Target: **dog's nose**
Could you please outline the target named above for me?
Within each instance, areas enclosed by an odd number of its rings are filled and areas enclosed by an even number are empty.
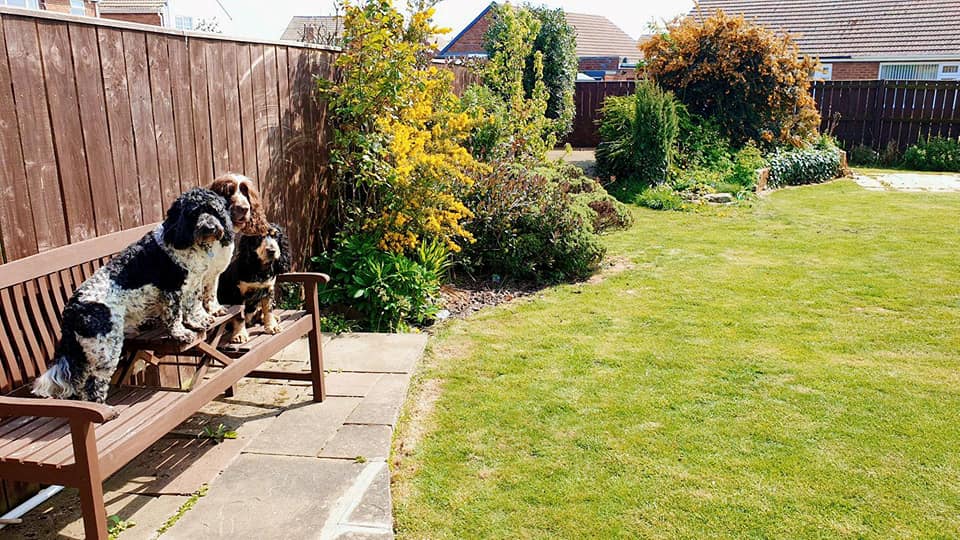
[[[233,221],[242,222],[247,218],[250,211],[250,207],[238,206],[236,205],[231,207],[231,217]]]

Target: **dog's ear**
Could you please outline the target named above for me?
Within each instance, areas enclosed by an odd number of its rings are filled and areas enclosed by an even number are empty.
[[[186,249],[193,245],[195,240],[195,227],[187,222],[189,221],[185,206],[188,202],[187,196],[180,196],[173,204],[168,211],[165,221],[163,223],[163,243],[169,245],[176,249],[181,250]]]
[[[283,229],[274,225],[277,232],[277,240],[280,250],[280,257],[274,262],[273,269],[275,274],[281,274],[290,272],[291,268],[291,251],[289,241]]]
[[[228,201],[220,195],[213,192],[212,196],[214,200],[213,205],[214,211],[224,230],[224,234],[221,240],[222,245],[226,246],[235,240],[235,229],[230,214]]]
[[[251,181],[245,180],[242,186],[245,195],[250,205],[250,222],[247,227],[251,234],[266,235],[270,228],[270,223],[267,221],[260,194]]]

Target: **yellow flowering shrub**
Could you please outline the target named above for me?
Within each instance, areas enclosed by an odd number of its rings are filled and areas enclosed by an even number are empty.
[[[452,93],[452,72],[430,65],[431,49],[427,38],[442,31],[432,25],[433,8],[416,9],[407,23],[389,0],[370,0],[360,4],[346,3],[344,49],[336,62],[339,76],[332,82],[321,81],[321,93],[327,100],[334,133],[331,148],[331,165],[334,178],[332,198],[336,209],[334,216],[340,229],[377,238],[381,249],[395,253],[411,253],[424,242],[440,241],[453,252],[472,239],[460,222],[472,215],[457,196],[471,185],[471,176],[483,168],[463,146],[474,124],[470,117],[460,110],[457,97]]]

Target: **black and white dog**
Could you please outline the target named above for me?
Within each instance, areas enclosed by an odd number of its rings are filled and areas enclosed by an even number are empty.
[[[198,337],[196,331],[203,330],[213,322],[213,316],[204,309],[202,299],[204,277],[212,272],[221,273],[232,258],[234,233],[226,199],[207,189],[195,188],[181,195],[169,209],[165,221],[153,231],[120,253],[79,287],[64,308],[61,327],[62,335],[52,367],[34,382],[33,393],[40,396],[105,402],[110,379],[118,364],[122,350],[125,331],[136,329],[147,321],[158,321],[174,339],[188,343]]]
[[[289,242],[281,227],[275,224],[270,224],[266,233],[262,235],[242,235],[237,239],[236,257],[220,277],[218,298],[221,303],[234,305],[242,303],[244,307],[244,315],[242,319],[235,319],[228,323],[226,334],[230,342],[243,343],[249,340],[247,329],[260,314],[266,333],[277,334],[282,330],[272,311],[275,286],[277,275],[289,272],[291,267]]]

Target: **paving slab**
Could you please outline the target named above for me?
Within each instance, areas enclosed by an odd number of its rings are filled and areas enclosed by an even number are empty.
[[[346,419],[361,402],[361,398],[329,397],[322,403],[306,402],[290,408],[285,411],[244,450],[251,453],[315,457],[329,440],[333,438]]]
[[[163,540],[230,539],[277,539],[292,540],[317,538],[337,502],[352,485],[364,465],[342,460],[326,460],[314,458],[244,454],[226,471],[211,484],[208,494],[198,500],[197,504],[163,535]]]
[[[375,385],[384,375],[379,373],[330,372],[325,374],[325,378],[328,396],[357,397],[365,397],[371,392]]]
[[[425,347],[427,340],[427,334],[343,334],[333,338],[324,348],[324,364],[327,371],[391,373],[412,373]]]
[[[318,457],[328,458],[351,459],[361,457],[367,461],[379,460],[384,462],[389,455],[392,436],[392,427],[384,425],[344,425],[339,429],[334,437],[323,446],[322,450],[318,453]]]
[[[390,476],[388,467],[383,467],[376,476],[357,505],[347,517],[346,524],[355,525],[371,526],[390,529],[392,532],[392,504],[390,488]]]
[[[173,432],[154,444],[109,479],[104,486],[107,491],[156,495],[188,495],[194,493],[203,485],[211,481],[235,459],[290,404],[308,400],[308,390],[292,387],[268,386],[245,380],[239,384],[235,396],[212,402],[179,426]],[[238,437],[217,442],[203,435],[206,430],[216,432],[221,424],[225,431],[235,431]]]
[[[26,515],[24,524],[8,526],[0,530],[0,538],[37,539],[80,540],[84,538],[84,530],[77,489],[67,488]],[[137,524],[121,534],[119,538],[135,540],[152,538],[155,531],[171,516],[188,497],[174,496],[156,497],[126,493],[105,493],[106,510],[108,515],[115,515],[124,520],[130,520]]]
[[[345,421],[350,424],[375,424],[395,426],[399,416],[400,410],[405,399],[409,383],[409,375],[391,374],[385,374]]]

